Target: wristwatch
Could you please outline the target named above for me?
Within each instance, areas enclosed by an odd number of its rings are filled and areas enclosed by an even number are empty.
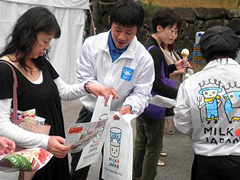
[[[89,81],[88,81],[84,84],[84,88],[86,92],[90,94],[91,93],[89,89],[89,84],[93,82]]]

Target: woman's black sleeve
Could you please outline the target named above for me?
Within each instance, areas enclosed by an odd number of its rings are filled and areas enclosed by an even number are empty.
[[[50,73],[53,80],[57,79],[59,76],[59,75],[55,69],[50,62],[46,59],[44,61],[44,66],[45,64],[47,68]]]
[[[168,68],[169,74],[173,73],[176,69],[177,71],[176,65],[175,64],[171,64],[167,66],[169,67]]]

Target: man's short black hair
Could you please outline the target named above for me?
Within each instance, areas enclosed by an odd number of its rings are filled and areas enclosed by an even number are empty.
[[[144,18],[144,11],[140,4],[136,2],[133,0],[119,0],[121,1],[117,1],[110,12],[110,26],[113,23],[119,24],[125,27],[130,27],[137,26],[138,30],[142,27]]]

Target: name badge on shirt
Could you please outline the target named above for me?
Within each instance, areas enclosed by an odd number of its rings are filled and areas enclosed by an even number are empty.
[[[123,67],[122,74],[121,75],[121,79],[125,80],[126,81],[131,81],[134,71],[133,69],[127,67]]]

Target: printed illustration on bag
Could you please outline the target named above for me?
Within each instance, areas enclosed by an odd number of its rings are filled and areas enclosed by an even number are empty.
[[[98,145],[99,147],[99,142],[101,138],[105,128],[105,124],[108,119],[108,114],[104,113],[105,114],[100,115],[100,117],[99,117],[95,128],[97,133],[95,133],[95,134],[92,141],[90,145],[89,152],[89,153],[93,153],[93,152],[97,151]]]
[[[123,67],[122,74],[121,75],[121,79],[125,80],[126,81],[131,81],[132,77],[133,77],[134,69],[132,69],[128,67]]]
[[[110,130],[110,153],[112,157],[117,158],[118,158],[120,153],[121,139],[121,135],[122,131],[121,129],[116,127],[112,127]]]
[[[93,155],[98,152],[95,151],[98,151],[99,142],[102,136],[103,132],[105,128],[105,124],[108,119],[108,114],[102,114],[98,119],[97,123],[95,127],[95,130],[94,129],[93,134],[95,134],[91,143],[90,144],[89,150],[88,153],[93,153],[90,155]],[[98,133],[94,133],[94,131],[95,131]]]
[[[100,139],[104,130],[104,127],[101,127],[101,130],[94,136],[93,141],[95,143],[98,145],[98,142]],[[108,117],[108,114],[104,113],[106,114],[102,114],[99,118],[99,122],[100,121],[102,120],[107,121]]]
[[[234,121],[239,122],[240,122],[240,86],[237,86],[237,82],[232,83],[234,84],[228,83],[228,87],[224,86],[223,87],[224,91],[225,89],[226,94],[223,95],[224,99],[228,99],[225,102],[224,109],[228,120],[230,124]]]
[[[222,90],[220,87],[221,82],[214,79],[212,82],[210,78],[207,82],[205,81],[204,80],[201,84],[200,82],[199,85],[201,89],[198,91],[199,95],[203,95],[197,97],[198,105],[198,107],[200,111],[201,112],[201,110],[205,105],[206,118],[207,119],[205,119],[208,124],[212,121],[214,121],[214,123],[217,123],[219,119],[219,114],[218,110],[222,103],[221,98],[219,94],[220,92],[221,94]],[[203,123],[202,117],[201,117],[202,123]],[[200,112],[200,116],[201,114]]]
[[[93,141],[93,142],[98,144],[99,141],[101,137],[104,130],[104,127],[102,127],[100,131],[94,136]]]
[[[93,137],[93,141],[90,143],[90,145],[88,153],[92,153],[92,155],[96,154],[93,152],[95,152],[99,149],[97,149],[99,145],[99,140],[101,139],[103,132],[105,128],[103,127],[102,126],[100,131],[99,129],[99,132]]]

